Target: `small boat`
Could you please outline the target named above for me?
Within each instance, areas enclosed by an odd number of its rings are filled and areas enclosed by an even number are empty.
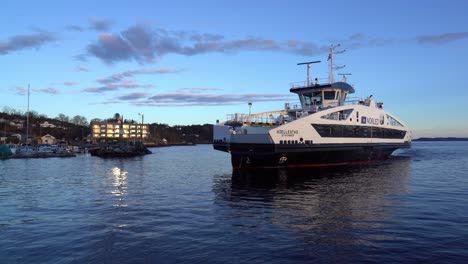
[[[330,69],[328,81],[323,82],[317,78],[311,82],[310,73],[310,65],[319,61],[301,63],[307,65],[307,78],[305,82],[295,83],[291,85],[290,91],[299,97],[300,105],[294,106],[286,102],[284,109],[254,114],[233,114],[227,121],[214,125],[213,134],[213,146],[215,150],[231,153],[231,163],[234,168],[265,167],[296,167],[325,166],[358,163],[387,158],[397,149],[410,147],[412,139],[411,132],[407,125],[390,113],[385,111],[383,102],[376,102],[372,95],[362,100],[349,100],[348,95],[353,94],[355,89],[346,79],[347,74],[343,74],[343,80],[334,82],[334,55],[340,53],[334,50],[338,46],[331,46],[328,57]]]
[[[24,143],[20,145],[16,152],[16,155],[26,156],[30,156],[34,154],[35,153],[34,149],[31,144],[27,143]]]
[[[7,144],[8,147],[13,155],[15,155],[17,151],[17,145],[15,144],[9,143],[11,144]]]
[[[54,151],[52,147],[50,146],[52,145],[46,144],[40,144],[38,148],[37,153],[45,154],[49,154],[54,153]]]

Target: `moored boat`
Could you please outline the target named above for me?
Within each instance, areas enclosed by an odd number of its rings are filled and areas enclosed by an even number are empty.
[[[26,156],[30,156],[34,154],[35,153],[34,149],[32,145],[28,143],[23,143],[18,147],[16,151],[16,155]]]
[[[16,144],[10,143],[11,144],[7,144],[7,145],[10,150],[13,156],[14,155],[15,155],[17,151],[17,147],[18,148]]]
[[[47,144],[43,144],[39,145],[39,146],[37,150],[37,153],[45,154],[49,154],[54,153],[54,151],[51,145]]]
[[[213,143],[214,149],[231,153],[231,163],[234,168],[259,167],[284,167],[323,166],[356,163],[386,158],[397,149],[410,147],[412,138],[410,129],[400,120],[390,113],[384,110],[383,103],[374,101],[373,96],[369,96],[363,100],[349,100],[347,95],[355,93],[354,87],[347,82],[345,74],[343,80],[335,82],[333,71],[335,67],[333,63],[336,46],[331,46],[328,58],[330,62],[330,70],[328,82],[322,82],[317,78],[311,82],[309,70],[313,62],[299,63],[306,64],[308,69],[306,82],[292,83],[290,92],[297,94],[300,102],[300,106],[292,106],[288,102],[282,110],[273,111],[247,115],[237,114],[231,115],[230,119],[222,123],[217,123],[214,127]]]

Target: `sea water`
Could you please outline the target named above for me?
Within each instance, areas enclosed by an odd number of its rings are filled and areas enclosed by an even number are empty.
[[[277,263],[350,263],[355,262],[392,263],[466,263],[468,259],[468,142],[414,142],[411,149],[399,150],[390,159],[356,166],[344,166],[296,170],[232,171],[229,154],[213,150],[209,145],[184,146],[152,149],[153,154],[128,159],[103,159],[82,154],[74,158],[24,159],[0,160],[0,263]]]

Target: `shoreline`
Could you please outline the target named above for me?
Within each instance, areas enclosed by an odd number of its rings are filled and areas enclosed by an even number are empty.
[[[47,158],[57,158],[57,157],[61,158],[76,157],[76,155],[72,153],[33,153],[35,154],[27,155],[13,155],[4,157],[0,157],[0,159],[4,160],[9,159],[28,159]]]

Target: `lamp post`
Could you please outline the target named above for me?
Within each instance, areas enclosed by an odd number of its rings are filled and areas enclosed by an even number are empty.
[[[143,144],[143,129],[144,115],[140,113],[137,114],[141,116],[141,124],[140,129],[141,131],[140,130],[141,134],[141,140]]]

